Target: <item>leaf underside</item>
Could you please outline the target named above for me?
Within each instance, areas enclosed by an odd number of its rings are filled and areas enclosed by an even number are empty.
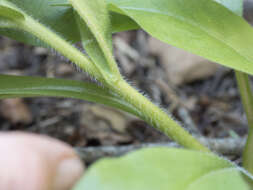
[[[24,18],[23,14],[16,10],[12,8],[5,5],[1,5],[0,3],[0,17],[3,17],[7,19],[24,19]]]
[[[6,75],[0,75],[0,99],[8,98],[25,97],[37,97],[42,96],[61,97],[65,97],[78,99],[85,100],[106,105],[113,107],[118,108],[138,116],[138,112],[131,106],[125,102],[121,100],[113,93],[106,89],[95,84],[91,83],[69,80],[49,78],[35,77],[22,76]]]
[[[72,9],[65,7],[55,7],[51,6],[52,0],[6,0],[2,0],[3,2],[7,1],[7,2],[12,4],[17,7],[28,15],[32,17],[56,32],[69,41],[78,41],[80,38],[78,31],[76,28],[76,23],[74,22]],[[46,45],[41,42],[33,36],[27,33],[18,30],[10,29],[2,29],[0,24],[0,34],[4,35],[9,37],[29,44],[36,45]],[[61,0],[53,0],[53,1],[57,2],[61,2]],[[1,16],[0,19],[1,22]]]
[[[250,190],[251,188],[245,179],[252,180],[238,168],[230,162],[214,155],[200,152],[183,149],[165,148],[149,148],[134,152],[120,158],[114,159],[103,159],[90,167],[78,184],[74,189],[75,190],[91,189],[102,190],[157,190],[155,189],[164,190],[223,190],[227,189],[232,190]]]
[[[148,32],[148,33],[162,41],[206,58],[210,60],[231,68],[245,72],[249,74],[253,74],[253,28],[242,18],[228,9],[229,8],[235,11],[240,10],[235,6],[236,0],[232,1],[231,5],[225,2],[220,0],[223,5],[231,7],[226,8],[220,4],[212,0],[156,0],[107,0],[110,6],[110,10],[118,13],[127,15],[132,19],[142,28]]]
[[[72,0],[70,1],[73,6],[76,12],[76,19],[79,27],[81,39],[83,46],[87,53],[96,65],[100,72],[107,74],[112,74],[114,68],[118,69],[116,65],[113,58],[109,61],[106,57],[108,54],[112,57],[112,36],[111,23],[108,11],[107,11],[105,2],[100,0],[92,0],[94,1],[86,0]]]

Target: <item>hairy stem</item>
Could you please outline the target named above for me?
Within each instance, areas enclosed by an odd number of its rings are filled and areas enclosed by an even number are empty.
[[[208,148],[203,145],[185,130],[175,121],[166,113],[157,106],[155,105],[149,100],[132,87],[125,81],[124,80],[120,80],[116,82],[112,88],[115,92],[119,94],[121,98],[128,102],[137,108],[140,112],[141,118],[157,129],[177,142],[181,145],[187,148],[203,151],[207,152],[211,151]]]
[[[243,156],[243,165],[245,168],[246,169],[253,174],[253,101],[252,92],[248,75],[244,73],[237,71],[235,71],[237,81],[244,109],[247,117],[249,130],[246,145],[244,149]]]
[[[115,78],[120,78],[120,73],[119,71],[112,52],[111,36],[112,30],[111,32],[110,19],[109,14],[106,7],[106,2],[103,0],[98,1],[96,0],[91,1],[77,0],[69,0],[69,1],[73,7],[77,12],[79,15],[87,25],[91,32],[93,34],[103,53],[108,65],[110,66],[110,71],[117,77]],[[101,22],[97,23],[98,22],[96,18],[92,8],[90,8],[94,6],[98,7],[100,14],[103,24]]]
[[[69,43],[58,35],[43,25],[36,21],[32,18],[28,16],[26,16],[24,21],[20,21],[18,24],[19,28],[27,32],[32,34],[42,41],[46,43],[56,50],[64,56],[73,62],[84,71],[88,73],[93,77],[100,81],[104,81],[101,74],[98,70],[94,65],[92,61],[76,48]]]

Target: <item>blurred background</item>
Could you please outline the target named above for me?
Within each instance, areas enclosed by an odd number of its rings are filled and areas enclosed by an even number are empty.
[[[213,138],[222,138],[226,137],[237,138],[243,137],[247,132],[247,125],[246,118],[243,112],[233,71],[199,57],[163,43],[151,37],[142,30],[114,34],[113,39],[116,58],[122,73],[128,81],[147,95],[155,102],[167,110],[189,130],[196,135],[202,135]],[[7,131],[20,130],[44,134],[60,139],[76,147],[83,147],[111,145],[115,146],[137,144],[151,142],[166,142],[170,139],[150,127],[144,122],[128,114],[100,105],[82,101],[62,98],[27,98],[25,99],[8,99],[0,101],[0,131]],[[77,69],[68,61],[49,50],[38,47],[31,47],[4,37],[0,37],[0,72],[6,74],[51,77],[80,80],[89,80],[88,76]],[[246,0],[245,5],[245,19],[253,25],[253,0]]]

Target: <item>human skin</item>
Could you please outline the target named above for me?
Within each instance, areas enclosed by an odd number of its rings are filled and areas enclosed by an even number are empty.
[[[0,135],[0,189],[11,190],[69,190],[78,180],[83,173],[84,167],[81,161],[78,157],[73,149],[68,145],[55,139],[44,136],[18,132],[6,133],[2,132]]]

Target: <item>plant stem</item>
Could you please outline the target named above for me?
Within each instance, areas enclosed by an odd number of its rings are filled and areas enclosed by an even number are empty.
[[[72,46],[72,45],[55,33],[29,16],[26,15],[24,21],[19,21],[19,28],[27,32],[32,34],[42,41],[46,43],[66,57],[72,61],[79,67],[84,71],[88,72],[90,75],[100,81],[104,81],[104,80],[100,72],[96,67],[92,61],[76,48]]]
[[[235,71],[237,81],[244,109],[245,110],[248,122],[248,136],[245,148],[244,147],[243,158],[243,165],[252,175],[253,173],[253,99],[252,92],[248,75],[244,73],[237,71]]]
[[[155,105],[149,100],[132,87],[125,81],[121,79],[116,82],[111,88],[120,95],[120,97],[134,106],[138,109],[143,120],[144,120],[157,129],[177,142],[181,145],[188,148],[206,152],[209,152],[210,150],[198,141],[184,129],[166,113],[157,106]]]
[[[252,174],[253,174],[253,150],[252,152],[253,148],[253,133],[252,129],[249,129],[248,136],[245,147],[244,146],[243,157],[243,167]]]

